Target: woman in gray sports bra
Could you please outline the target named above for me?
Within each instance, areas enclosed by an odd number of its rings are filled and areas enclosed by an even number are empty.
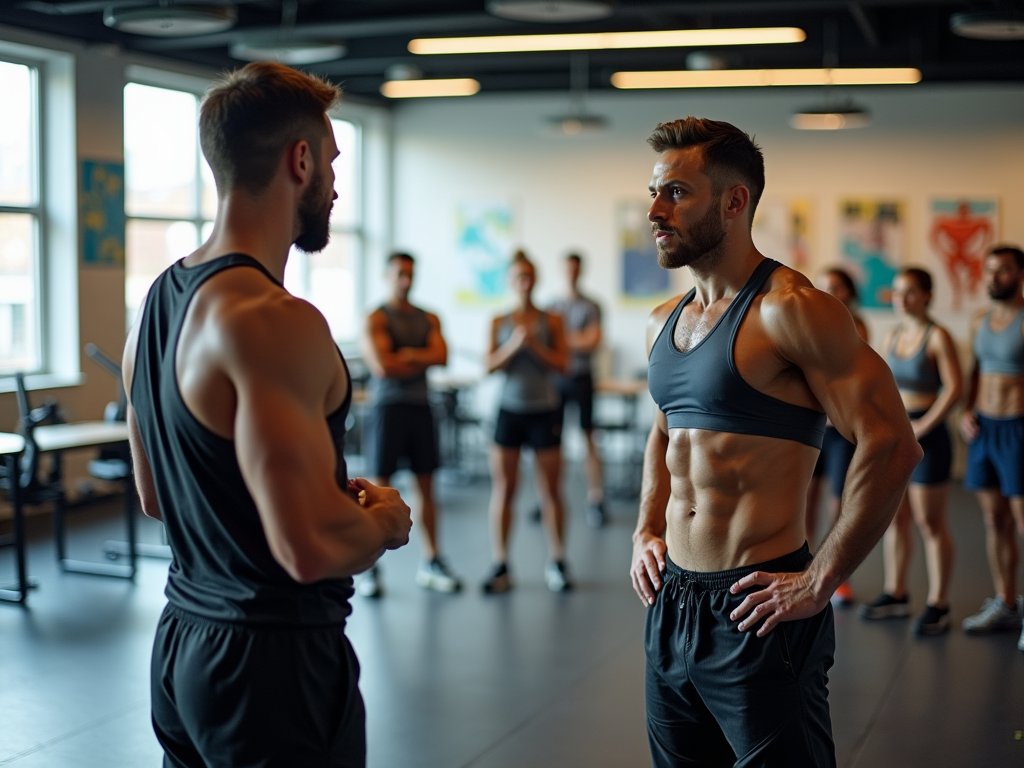
[[[507,550],[521,449],[525,444],[534,450],[536,484],[549,543],[550,559],[545,570],[545,581],[551,591],[567,591],[571,586],[564,560],[564,507],[560,492],[562,407],[554,376],[564,371],[568,358],[561,318],[535,308],[531,297],[536,278],[535,268],[523,252],[517,252],[509,269],[509,282],[517,302],[514,311],[493,319],[487,364],[488,373],[504,372],[504,379],[494,440],[490,453],[492,484],[490,511],[494,565],[482,587],[486,593],[506,592],[512,585],[507,563]]]
[[[946,329],[934,323],[928,313],[933,279],[927,271],[917,268],[906,268],[896,275],[893,285],[892,302],[900,323],[887,337],[884,349],[916,436],[924,452],[924,457],[916,468],[902,502],[884,538],[885,587],[883,592],[873,603],[862,606],[861,615],[868,620],[909,616],[907,578],[913,547],[911,520],[917,525],[924,541],[929,590],[924,611],[915,623],[914,630],[919,635],[942,634],[950,627],[948,593],[954,555],[954,546],[947,522],[947,498],[951,459],[951,443],[946,421],[949,411],[960,398],[962,386],[961,372],[953,340]]]

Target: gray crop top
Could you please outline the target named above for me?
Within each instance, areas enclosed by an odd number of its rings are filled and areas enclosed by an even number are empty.
[[[1024,310],[1021,310],[1007,328],[997,334],[990,329],[991,312],[986,314],[974,339],[973,350],[979,365],[979,371],[983,374],[991,373],[1018,376],[1024,375],[1024,338],[1021,331],[1021,326],[1024,319]]]
[[[927,352],[928,342],[935,325],[930,323],[924,335],[924,340],[919,350],[913,355],[907,358],[901,358],[896,355],[897,342],[900,331],[894,333],[892,343],[886,357],[886,361],[892,372],[899,389],[910,392],[932,394],[936,393],[941,389],[942,384],[938,369],[937,363],[928,357]]]

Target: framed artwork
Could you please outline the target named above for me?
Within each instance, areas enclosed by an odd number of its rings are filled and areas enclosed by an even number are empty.
[[[463,305],[476,306],[495,304],[501,301],[506,291],[506,271],[516,245],[515,213],[513,204],[506,200],[466,201],[458,203],[456,211],[456,261],[458,273],[455,277],[456,302]]]
[[[616,212],[617,235],[620,257],[621,299],[629,303],[636,302],[648,305],[668,298],[671,294],[670,273],[658,264],[656,247],[652,233],[651,225],[647,218],[649,201],[635,200],[619,202]]]
[[[125,201],[124,164],[87,160],[82,160],[80,169],[79,214],[82,262],[88,265],[125,266]]]
[[[891,286],[893,279],[905,260],[907,243],[906,230],[906,205],[901,201],[890,199],[846,199],[840,202],[839,253],[842,266],[850,272],[858,286],[861,306],[869,309],[890,307]]]
[[[988,295],[982,282],[984,259],[989,248],[996,243],[999,233],[999,204],[996,198],[950,198],[931,199],[928,214],[928,267],[933,276],[933,295],[932,308],[937,311],[970,312],[988,304]]]

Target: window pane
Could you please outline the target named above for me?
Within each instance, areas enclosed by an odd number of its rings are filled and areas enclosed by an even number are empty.
[[[330,244],[318,254],[305,254],[293,248],[285,276],[285,287],[292,293],[309,301],[321,311],[329,323],[333,337],[339,341],[353,340],[356,335],[357,310],[355,291],[355,266],[358,255],[358,239],[355,235],[333,232]]]
[[[189,93],[131,83],[124,88],[125,119],[126,211],[129,215],[148,215],[189,218],[197,214],[197,98]]]
[[[333,163],[335,175],[335,187],[338,197],[335,201],[331,219],[333,227],[352,227],[358,224],[358,210],[357,206],[358,194],[357,183],[360,171],[359,162],[359,134],[357,126],[350,122],[341,120],[331,120],[336,142],[340,153]]]
[[[126,306],[128,325],[132,324],[146,294],[155,278],[170,265],[194,251],[199,246],[195,224],[188,222],[163,222],[129,219],[126,226]]]
[[[34,71],[27,66],[0,61],[0,205],[29,206],[35,203],[35,124]]]
[[[36,289],[36,223],[33,216],[26,214],[0,214],[0,372],[35,371],[42,367],[37,328],[38,300]]]

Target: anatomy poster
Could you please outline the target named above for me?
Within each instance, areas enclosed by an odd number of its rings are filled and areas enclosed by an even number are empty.
[[[905,261],[907,244],[906,227],[906,207],[903,202],[889,199],[848,199],[841,202],[840,213],[840,256],[843,266],[853,277],[859,289],[861,306],[865,308],[890,308],[891,285],[896,274]]]
[[[998,200],[991,198],[941,198],[932,200],[929,208],[928,231],[928,267],[933,276],[934,290],[932,306],[934,311],[970,312],[985,305],[988,299],[983,277],[984,259],[988,249],[998,240],[999,220]]]
[[[807,271],[811,260],[810,249],[810,203],[807,199],[766,197],[760,201],[756,210],[752,230],[752,237],[755,245],[762,254],[800,271]]]

